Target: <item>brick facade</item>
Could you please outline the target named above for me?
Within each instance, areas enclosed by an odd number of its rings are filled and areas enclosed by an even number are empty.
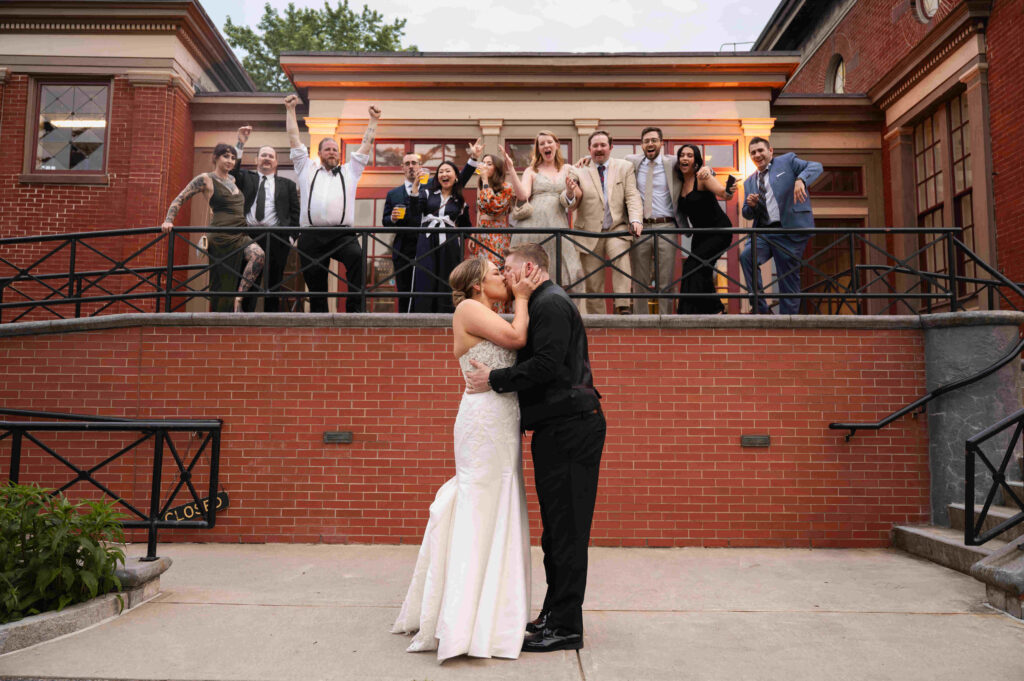
[[[1024,16],[1024,0],[995,1],[987,35],[989,64],[990,126],[993,168],[993,186],[999,260],[998,265],[1007,276],[1018,282],[1024,281],[1024,264],[1019,256],[1024,250],[1024,204],[1014,196],[1024,184],[1024,131],[1022,127],[1020,113],[1024,108],[1024,83],[1020,78],[1021,65],[1024,61],[1024,41],[1020,33]]]
[[[874,418],[917,398],[925,381],[920,330],[699,328],[669,329],[591,328],[589,332],[594,370],[609,424],[593,537],[594,544],[617,546],[689,546],[881,547],[888,545],[892,524],[927,522],[929,478],[926,423],[903,418],[879,434],[861,433],[849,444],[827,427],[828,421]],[[0,403],[31,409],[111,414],[147,418],[223,418],[222,482],[232,501],[213,531],[163,532],[162,540],[418,543],[434,492],[453,472],[451,433],[461,391],[458,363],[450,355],[450,331],[437,328],[192,327],[141,327],[0,339]],[[145,456],[123,462],[103,478],[128,499],[145,507],[150,482]],[[67,479],[64,467],[35,450],[25,458],[22,480],[56,485]],[[95,452],[84,438],[49,434],[45,441],[94,463],[128,442],[108,437],[108,447]],[[539,523],[528,453],[526,463],[532,538],[539,540]],[[323,445],[324,430],[353,430],[353,445]],[[740,448],[741,434],[770,434],[771,448]],[[10,443],[0,441],[0,470],[7,470]],[[180,434],[176,442],[181,453],[195,448]]]
[[[918,20],[914,9],[907,0],[896,2],[892,0],[858,0],[813,55],[806,60],[798,72],[786,85],[785,92],[792,94],[824,94],[827,71],[833,55],[840,54],[846,66],[846,90],[849,94],[866,92],[902,59],[906,57],[934,27],[958,5],[963,4],[963,0],[941,2],[935,16],[926,24]]]

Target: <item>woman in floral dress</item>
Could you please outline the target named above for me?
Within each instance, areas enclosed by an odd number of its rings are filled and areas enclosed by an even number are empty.
[[[473,157],[478,159],[479,186],[477,193],[477,227],[484,228],[508,229],[510,212],[514,207],[517,194],[524,194],[512,160],[506,152],[503,159],[495,154],[486,154],[480,157],[484,147],[478,139],[470,148]],[[467,239],[466,250],[466,258],[483,256],[500,267],[502,266],[505,252],[510,247],[511,235],[507,233],[503,234],[477,233]]]

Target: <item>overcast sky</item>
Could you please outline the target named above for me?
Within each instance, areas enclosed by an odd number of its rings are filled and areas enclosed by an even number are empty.
[[[756,39],[777,5],[776,1],[722,0],[714,2],[690,0],[451,0],[372,0],[364,4],[382,13],[386,20],[403,17],[408,19],[404,44],[414,44],[422,51],[685,52],[693,51],[718,51],[724,43],[750,42]],[[199,0],[213,21],[221,30],[228,16],[236,23],[255,27],[263,13],[264,0]],[[296,6],[323,7],[323,0],[294,0]],[[365,2],[360,0],[349,0],[350,7],[359,12]],[[271,5],[282,10],[288,4],[287,0],[270,0]],[[740,45],[738,49],[749,49],[749,45]]]

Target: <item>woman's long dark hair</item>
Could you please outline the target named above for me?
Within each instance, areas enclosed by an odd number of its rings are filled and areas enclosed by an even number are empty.
[[[687,143],[682,145],[677,149],[676,156],[676,163],[674,167],[674,172],[678,180],[683,183],[685,179],[682,172],[679,167],[679,157],[683,148],[688,148],[692,150],[694,158],[693,168],[694,176],[699,171],[704,164],[700,149],[695,145]]]
[[[451,192],[453,197],[461,204],[465,203],[462,193],[462,187],[459,180],[459,169],[452,161],[446,160],[439,164],[428,186],[428,190],[431,195],[436,190],[440,190],[441,186],[437,178],[437,171],[446,165],[451,167],[455,175],[455,180]]]

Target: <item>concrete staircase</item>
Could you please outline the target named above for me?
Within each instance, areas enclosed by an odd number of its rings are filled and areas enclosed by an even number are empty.
[[[1024,602],[1024,522],[980,546],[966,546],[964,540],[965,508],[963,504],[949,504],[948,509],[952,527],[926,526],[895,526],[893,544],[897,548],[968,575],[972,575],[986,583],[988,600],[990,604],[1020,619]],[[1016,506],[991,506],[981,531],[986,531],[1021,512]],[[1018,497],[1024,500],[1024,482],[1010,482],[1011,486]],[[980,503],[975,509],[976,514],[981,512]]]

